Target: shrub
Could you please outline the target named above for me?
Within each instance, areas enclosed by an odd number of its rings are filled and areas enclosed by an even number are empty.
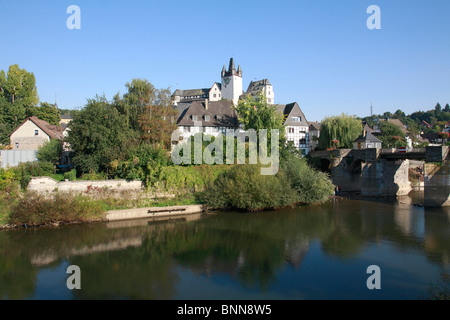
[[[73,170],[64,173],[64,179],[66,179],[70,181],[74,181],[76,180],[76,176],[77,172],[76,169],[71,169]]]
[[[56,164],[60,159],[63,151],[62,142],[56,139],[51,139],[38,149],[37,156],[38,160],[41,162],[49,162],[53,164]]]
[[[105,211],[101,202],[82,195],[75,195],[68,193],[57,193],[52,197],[48,197],[35,193],[29,193],[27,196],[20,200],[16,206],[12,208],[10,219],[10,224],[35,226],[53,223],[87,222],[101,220]]]
[[[212,209],[241,209],[251,211],[257,211],[317,202],[321,202],[327,200],[333,193],[334,187],[330,179],[326,174],[309,167],[305,159],[298,158],[294,153],[282,160],[280,170],[276,175],[270,176],[264,176],[260,174],[260,165],[238,165],[223,173],[209,186],[206,189],[203,195],[204,202]]]
[[[204,194],[204,200],[210,209],[241,209],[251,211],[257,211],[277,208],[291,205],[296,202],[295,193],[290,187],[287,177],[282,173],[275,175],[263,176],[260,172],[261,166],[257,165],[237,165],[222,174],[209,186]]]

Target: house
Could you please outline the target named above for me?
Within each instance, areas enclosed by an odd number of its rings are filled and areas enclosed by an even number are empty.
[[[60,118],[60,125],[67,124],[65,125],[69,124],[72,120],[72,116],[70,115],[61,115]]]
[[[375,137],[371,132],[364,130],[363,134],[359,137],[353,141],[353,149],[358,149],[356,150],[364,149],[368,149],[375,148],[380,149],[382,146],[382,141]]]
[[[248,95],[254,97],[261,93],[263,93],[266,97],[268,105],[269,104],[274,104],[275,99],[274,98],[274,94],[273,87],[270,83],[268,79],[262,79],[264,80],[255,81],[251,81],[245,94],[244,94],[240,96],[240,100],[241,100],[245,99]]]
[[[319,142],[318,142],[320,135],[320,131],[321,125],[320,123],[316,121],[317,122],[308,122],[309,126],[309,148],[311,152],[317,148],[318,148]]]
[[[307,155],[309,152],[309,125],[303,112],[297,102],[284,105],[277,105],[277,109],[284,117],[284,125],[286,129],[286,138],[287,142],[293,143],[296,148],[301,151],[303,155]]]
[[[10,134],[10,142],[13,150],[37,150],[44,144],[52,139],[64,140],[63,131],[62,127],[57,125],[50,125],[49,123],[34,116],[28,118],[20,125]]]
[[[215,82],[211,87],[207,88],[183,90],[179,89],[175,90],[172,96],[172,102],[174,106],[178,105],[180,103],[191,103],[197,101],[203,102],[207,99],[211,102],[223,100],[231,100],[235,106],[242,99],[249,95],[254,96],[261,92],[265,94],[269,104],[274,104],[274,96],[273,87],[267,79],[256,81],[251,81],[246,93],[243,90],[243,74],[241,66],[235,67],[234,59],[231,57],[229,64],[228,71],[224,65],[221,72],[221,83]]]
[[[177,105],[176,108],[179,112],[179,116],[177,122],[178,127],[177,131],[181,141],[201,132],[208,135],[216,136],[220,134],[226,134],[227,129],[231,129],[235,130],[239,128],[239,124],[237,114],[233,106],[233,102],[229,100],[213,101],[208,101],[207,98],[204,102],[197,101],[187,104]],[[172,143],[178,143],[177,141]]]

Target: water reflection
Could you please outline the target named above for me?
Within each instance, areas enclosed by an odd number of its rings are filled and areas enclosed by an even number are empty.
[[[61,266],[78,265],[82,271],[82,290],[70,292],[72,299],[191,299],[183,294],[190,287],[202,286],[201,297],[207,299],[212,296],[221,297],[216,284],[226,282],[244,295],[249,292],[255,293],[257,298],[269,293],[283,297],[277,290],[295,285],[296,294],[289,291],[292,298],[336,298],[371,297],[364,287],[365,275],[360,279],[353,275],[369,257],[374,259],[384,252],[395,252],[395,268],[386,270],[387,277],[402,265],[403,253],[420,265],[422,270],[412,271],[405,266],[405,272],[420,272],[417,292],[411,295],[399,287],[385,288],[382,298],[417,298],[426,289],[423,282],[447,278],[450,259],[450,217],[445,209],[430,210],[413,206],[406,201],[388,202],[338,199],[325,204],[289,210],[251,214],[224,212],[206,216],[195,215],[173,221],[144,220],[75,226],[67,226],[56,229],[34,229],[0,232],[0,297],[4,299],[48,298],[48,291],[37,280],[43,269],[61,279],[51,290],[61,293],[61,298],[66,297],[65,275],[61,275]],[[336,268],[337,262],[349,287],[338,291],[334,282],[325,283],[320,281],[327,269]],[[316,296],[309,292],[314,287],[321,287]],[[309,277],[309,288],[304,277]]]

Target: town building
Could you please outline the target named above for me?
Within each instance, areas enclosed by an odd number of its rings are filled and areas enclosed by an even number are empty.
[[[20,125],[10,134],[10,143],[12,147],[12,150],[37,150],[44,144],[52,139],[56,139],[62,141],[64,140],[63,130],[61,126],[55,125],[50,125],[49,123],[34,116],[28,118]]]
[[[246,92],[243,91],[243,72],[241,66],[235,67],[234,59],[231,57],[229,64],[228,71],[224,65],[221,72],[221,83],[214,82],[212,86],[207,88],[182,90],[183,89],[176,89],[172,95],[172,100],[174,107],[180,103],[191,103],[195,101],[203,101],[207,99],[211,102],[215,101],[226,100],[232,101],[236,106],[240,99],[243,99],[248,96],[255,96],[261,93],[265,94],[268,103],[273,104],[275,103],[273,87],[267,79],[256,81],[251,81]]]
[[[356,150],[365,149],[373,149],[371,148],[381,149],[382,145],[382,141],[375,137],[370,131],[364,130],[363,134],[353,141],[353,149],[358,149]]]
[[[292,143],[296,148],[301,151],[303,155],[307,155],[309,152],[309,124],[303,112],[297,102],[284,105],[277,105],[278,112],[284,115],[284,124],[286,131],[286,139],[288,143]]]
[[[316,121],[317,122],[308,122],[309,126],[309,147],[310,151],[313,151],[317,149],[319,145],[319,141],[321,124],[320,123]]]

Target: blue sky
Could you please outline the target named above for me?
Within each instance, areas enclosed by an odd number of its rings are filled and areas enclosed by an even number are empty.
[[[56,94],[59,107],[73,109],[83,106],[88,98],[102,93],[110,100],[116,92],[125,93],[125,83],[134,78],[145,78],[158,88],[185,89],[209,87],[216,81],[220,82],[220,71],[231,57],[243,68],[244,91],[251,80],[268,78],[274,87],[276,103],[298,102],[309,121],[320,121],[326,116],[344,113],[360,116],[370,115],[370,103],[376,114],[401,109],[408,114],[418,110],[432,109],[438,101],[443,105],[450,102],[450,0],[369,0],[316,0],[300,1],[274,0],[215,1],[73,0],[12,1],[0,0],[0,29],[3,35],[0,50],[0,69],[6,70],[13,63],[35,74],[40,101],[54,102]],[[67,9],[73,3],[81,8],[81,30],[70,30],[66,27]],[[365,12],[371,4],[381,8],[381,30],[369,30],[365,24],[370,15]]]

